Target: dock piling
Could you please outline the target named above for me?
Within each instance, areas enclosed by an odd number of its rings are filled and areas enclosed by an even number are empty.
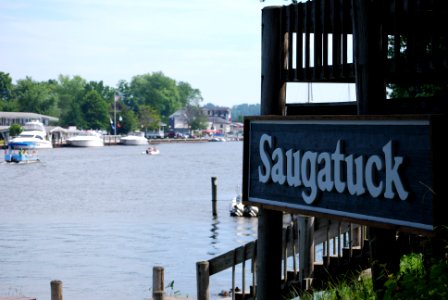
[[[51,300],[63,300],[62,285],[62,281],[58,280],[53,280],[50,282],[51,288]]]
[[[164,300],[164,268],[160,266],[154,266],[153,269],[153,284],[152,288],[153,292],[153,300]]]
[[[211,179],[212,189],[212,213],[215,218],[217,215],[217,179],[216,177],[212,177]]]

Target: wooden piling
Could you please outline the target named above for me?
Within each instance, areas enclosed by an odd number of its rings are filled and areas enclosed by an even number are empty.
[[[217,179],[216,177],[212,177],[211,179],[212,191],[212,212],[213,216],[217,216]]]
[[[53,280],[50,282],[51,288],[51,300],[63,300],[62,285],[62,281],[58,280]]]
[[[197,280],[196,278],[197,284],[197,300],[210,300],[209,281],[209,262],[207,261],[201,261],[196,263],[197,269],[196,267]]]
[[[154,266],[153,269],[153,279],[152,292],[153,300],[163,300],[164,298],[164,268],[160,266]]]

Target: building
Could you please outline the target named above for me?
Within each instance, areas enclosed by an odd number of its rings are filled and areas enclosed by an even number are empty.
[[[211,108],[203,107],[202,110],[203,114],[207,117],[207,127],[204,131],[205,134],[221,134],[225,135],[232,131],[231,123],[231,112],[230,108],[224,107],[215,107]],[[189,127],[187,113],[183,110],[178,110],[169,117],[169,127],[170,131],[182,133],[189,133],[190,129]]]
[[[18,124],[23,126],[25,123],[34,120],[38,120],[42,122],[45,126],[49,126],[51,122],[57,122],[60,120],[59,119],[55,117],[28,112],[0,112],[0,126],[9,126],[13,124]]]
[[[55,117],[35,113],[27,112],[0,112],[0,134],[3,140],[9,140],[9,127],[13,124],[18,124],[22,126],[27,122],[35,120],[41,121],[44,125],[44,126],[48,127],[51,123],[60,121]]]

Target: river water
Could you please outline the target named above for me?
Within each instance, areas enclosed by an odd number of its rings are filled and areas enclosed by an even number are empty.
[[[145,146],[107,146],[99,148],[66,148],[44,149],[39,152],[41,163],[25,165],[0,163],[1,178],[0,187],[0,295],[31,296],[43,300],[51,298],[50,281],[57,279],[63,282],[64,299],[71,300],[134,300],[151,298],[152,269],[155,265],[164,267],[165,285],[173,281],[172,288],[165,289],[167,294],[178,294],[196,299],[196,262],[209,259],[255,239],[257,235],[257,218],[232,218],[228,211],[230,200],[237,193],[242,181],[242,142],[158,144],[161,154],[157,156],[144,155]],[[218,292],[231,289],[231,270],[210,277],[211,299],[219,299]],[[217,177],[218,191],[218,217],[213,219],[211,201],[211,177]]]

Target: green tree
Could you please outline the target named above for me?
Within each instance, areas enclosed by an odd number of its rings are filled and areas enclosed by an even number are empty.
[[[58,97],[58,103],[60,111],[60,126],[76,126],[83,129],[86,125],[83,119],[82,112],[80,106],[83,98],[85,94],[85,89],[86,81],[79,76],[74,76],[72,79],[68,76],[61,75],[57,78],[59,83],[55,91]]]
[[[14,124],[16,123],[12,124],[11,125],[9,129],[9,135],[12,136],[16,136],[20,134],[23,130],[22,126],[19,124]]]
[[[87,92],[82,101],[81,108],[82,113],[86,128],[93,129],[104,129],[108,128],[109,124],[109,113],[108,108],[109,106],[105,99],[104,100],[96,90],[92,90]]]
[[[151,106],[147,105],[140,105],[139,108],[138,119],[142,128],[143,128],[145,132],[148,130],[154,130],[158,129],[161,119],[160,121],[160,116],[157,111],[154,110]]]
[[[15,90],[17,105],[18,110],[24,112],[33,112],[41,114],[51,115],[55,115],[57,110],[56,106],[57,100],[54,95],[52,87],[50,84],[43,82],[39,82],[33,81],[31,77],[25,77],[27,78],[18,81]]]
[[[189,127],[192,130],[197,130],[206,129],[208,124],[207,125],[208,120],[206,115],[204,114],[202,109],[197,105],[188,105],[185,109],[185,113]]]
[[[156,73],[134,76],[130,84],[130,90],[132,97],[133,106],[147,105],[151,107],[154,113],[157,113],[165,119],[178,109],[182,107],[179,91],[176,84],[176,81],[166,76],[161,72],[156,72]]]
[[[116,91],[120,96],[120,101],[130,109],[134,111],[135,113],[138,112],[138,104],[134,99],[133,95],[132,95],[129,83],[128,83],[124,80],[120,80],[117,87]]]
[[[232,120],[234,121],[243,122],[244,116],[253,116],[260,115],[260,104],[241,104],[239,105],[234,105],[231,110],[232,112]]]
[[[201,90],[192,88],[190,84],[186,82],[179,82],[177,85],[179,92],[180,96],[180,100],[182,107],[187,107],[188,105],[195,106],[199,106],[203,99],[200,91]]]
[[[14,109],[12,103],[12,96],[13,88],[12,79],[8,73],[0,72],[0,111],[14,111]]]
[[[388,98],[407,98],[430,97],[448,97],[448,84],[443,81],[436,83],[427,83],[419,81],[420,82],[414,82],[390,84],[387,85],[388,89]],[[430,35],[418,42],[426,46],[426,53],[420,53],[422,60],[431,61],[432,52],[435,48],[440,53],[448,53],[447,41],[446,38],[434,39]],[[404,60],[408,55],[408,48],[407,46],[408,42],[406,38],[400,39],[400,45],[399,49],[400,53],[394,53],[396,50],[394,46],[395,44],[395,38],[392,36],[388,41],[388,55],[390,58],[397,55],[403,56]]]
[[[120,133],[126,134],[132,131],[137,131],[135,130],[140,129],[138,124],[138,120],[134,111],[124,106],[121,111],[122,120],[121,122],[121,126],[118,130],[118,133],[122,134]]]
[[[108,86],[104,85],[103,81],[95,82],[96,81],[91,81],[87,83],[86,83],[84,87],[86,93],[90,91],[96,91],[103,99],[112,101],[113,97],[115,93],[115,90]]]

